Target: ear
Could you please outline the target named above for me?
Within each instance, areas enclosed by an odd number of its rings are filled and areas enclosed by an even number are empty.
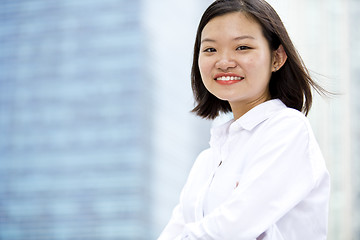
[[[287,55],[282,45],[280,45],[278,49],[273,52],[272,69],[273,72],[275,72],[279,70],[285,63],[287,59]]]

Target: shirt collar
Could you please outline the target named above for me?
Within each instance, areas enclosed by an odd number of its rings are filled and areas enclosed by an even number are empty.
[[[256,106],[250,110],[241,117],[232,123],[230,127],[229,131],[235,130],[244,129],[248,131],[250,131],[262,122],[266,120],[273,114],[278,111],[282,109],[287,108],[286,106],[281,100],[277,99],[273,99],[260,104]]]
[[[243,129],[250,131],[262,122],[269,118],[273,113],[285,108],[287,107],[281,100],[277,99],[273,99],[260,104],[256,106],[250,110],[241,117],[235,121],[234,119],[231,120],[219,126],[216,126],[211,129],[211,133],[212,137],[217,137],[227,135],[229,132],[236,131]]]

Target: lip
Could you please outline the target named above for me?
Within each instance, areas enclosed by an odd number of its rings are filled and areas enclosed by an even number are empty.
[[[244,78],[244,77],[237,74],[231,73],[219,73],[214,76],[214,80],[218,83],[222,85],[229,85],[237,83],[243,80]],[[222,77],[229,77],[239,78],[241,79],[236,79],[230,80],[232,79],[223,80],[219,80],[217,79]]]

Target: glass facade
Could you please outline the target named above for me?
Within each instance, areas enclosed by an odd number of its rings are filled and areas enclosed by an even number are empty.
[[[129,1],[108,0],[100,1],[58,1],[30,0],[26,1],[2,1],[0,11],[0,202],[0,239],[12,240],[71,239],[145,239],[150,229],[148,204],[149,192],[144,183],[148,181],[149,147],[149,124],[146,120],[148,114],[146,104],[148,100],[146,84],[140,63],[144,58],[143,35],[139,10],[142,2],[137,0]]]

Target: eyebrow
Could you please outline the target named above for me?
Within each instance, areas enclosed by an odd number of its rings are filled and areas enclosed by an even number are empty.
[[[249,35],[242,35],[244,36],[240,36],[233,39],[235,41],[246,39],[255,39],[255,38]],[[201,42],[201,43],[206,42],[216,42],[216,40],[208,38],[204,38]]]

